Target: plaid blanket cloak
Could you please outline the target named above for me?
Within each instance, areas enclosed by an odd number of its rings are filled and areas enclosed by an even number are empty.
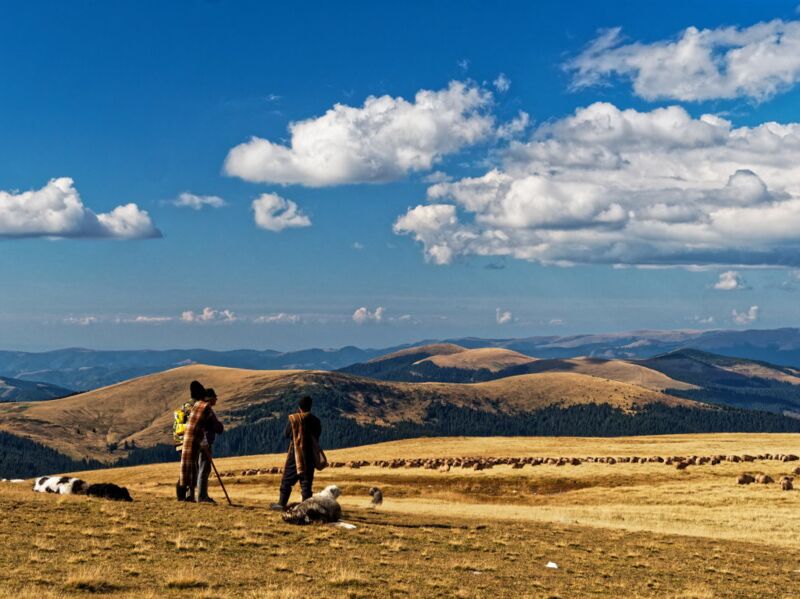
[[[193,408],[185,429],[183,447],[181,457],[181,467],[180,484],[188,487],[192,487],[196,486],[197,480],[197,460],[201,442],[204,436],[204,432],[203,425],[211,407],[209,403],[204,401],[198,401]]]
[[[301,412],[288,415],[291,428],[293,449],[295,458],[295,462],[297,473],[302,475],[306,471],[305,456],[305,431],[304,420],[308,413]],[[310,466],[313,468],[313,464]]]

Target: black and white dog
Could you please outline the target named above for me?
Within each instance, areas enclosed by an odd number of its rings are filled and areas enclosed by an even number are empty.
[[[77,478],[45,476],[35,480],[33,489],[35,492],[61,494],[62,495],[87,495],[107,499],[121,501],[133,501],[127,489],[111,483],[101,483],[89,485],[84,481]]]
[[[48,493],[52,493],[64,495],[75,494],[84,494],[88,485],[82,480],[77,478],[61,477],[46,476],[36,479],[33,489],[35,492]]]

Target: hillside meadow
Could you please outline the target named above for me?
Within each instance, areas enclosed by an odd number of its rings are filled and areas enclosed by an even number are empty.
[[[89,482],[115,482],[129,487],[136,501],[130,504],[33,494],[27,485],[0,484],[1,563],[11,564],[0,584],[2,596],[33,597],[113,596],[124,597],[298,597],[323,593],[333,597],[560,597],[607,596],[708,598],[715,597],[797,597],[800,591],[800,491],[781,491],[778,484],[739,486],[734,479],[742,472],[767,473],[776,479],[792,471],[800,462],[762,461],[695,466],[682,470],[660,463],[586,463],[576,466],[497,467],[480,471],[458,468],[445,472],[415,468],[329,468],[318,475],[316,488],[335,483],[342,488],[345,519],[358,527],[351,531],[326,526],[292,527],[266,508],[276,497],[279,474],[241,475],[245,471],[282,465],[282,454],[219,459],[217,465],[237,507],[227,507],[216,482],[211,490],[219,505],[182,505],[173,500],[177,463],[82,473]],[[473,456],[493,457],[626,456],[798,453],[800,442],[796,435],[730,434],[617,438],[472,438],[418,439],[329,452],[334,461]],[[384,506],[370,509],[367,490],[374,485],[384,490]],[[552,560],[558,569],[544,567]]]

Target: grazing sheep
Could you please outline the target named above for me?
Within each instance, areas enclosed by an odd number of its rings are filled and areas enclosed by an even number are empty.
[[[370,504],[372,507],[376,507],[382,505],[383,501],[383,495],[381,490],[376,487],[372,487],[369,491],[369,493],[372,497]]]
[[[341,508],[337,500],[341,493],[340,489],[336,485],[332,485],[300,503],[290,506],[282,515],[283,520],[288,523],[302,525],[317,522],[329,523],[338,521],[341,517]]]
[[[755,482],[755,478],[751,475],[747,474],[740,474],[737,478],[737,484],[742,485],[747,485]]]
[[[781,488],[785,491],[789,491],[793,489],[793,478],[789,476],[783,476],[780,480]]]
[[[755,482],[761,484],[769,484],[774,482],[774,480],[771,476],[764,474],[758,474],[755,479]]]
[[[689,461],[684,461],[677,463],[676,468],[678,470],[682,470],[686,469],[689,465]]]

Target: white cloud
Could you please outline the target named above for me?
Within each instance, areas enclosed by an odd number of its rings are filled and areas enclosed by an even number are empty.
[[[553,318],[548,321],[548,325],[553,326],[561,326],[565,324],[565,320],[558,318]]]
[[[27,237],[84,238],[107,238],[132,239],[161,237],[161,233],[154,225],[147,212],[139,209],[137,205],[132,203],[116,207],[111,212],[97,214],[84,205],[70,177],[51,179],[44,188],[23,192],[12,192],[0,191],[0,237],[20,238]]]
[[[429,170],[444,156],[488,137],[493,130],[493,117],[486,113],[492,102],[491,92],[460,82],[453,82],[445,89],[437,91],[420,90],[412,103],[400,97],[368,97],[361,108],[337,104],[320,117],[292,123],[289,127],[291,138],[288,146],[256,137],[231,149],[225,161],[225,173],[250,181],[305,185],[315,187],[352,183],[374,183],[399,179],[409,172]]]
[[[499,126],[496,131],[496,136],[500,139],[511,139],[517,137],[525,131],[529,127],[530,121],[529,115],[523,111],[519,111],[518,115],[510,121]]]
[[[139,315],[131,318],[123,319],[123,322],[129,323],[140,324],[159,324],[172,321],[174,317],[164,316],[155,316]]]
[[[494,87],[498,92],[503,93],[507,92],[511,86],[511,81],[505,74],[501,73],[493,82]]]
[[[573,85],[578,88],[597,84],[614,75],[631,79],[635,94],[648,100],[668,98],[686,101],[699,101],[723,98],[749,97],[760,102],[796,84],[800,77],[800,21],[778,21],[760,22],[747,28],[727,27],[708,29],[687,28],[675,39],[646,43],[623,43],[620,27],[603,31],[581,54],[564,66],[574,74]]]
[[[70,325],[87,326],[99,323],[101,319],[95,316],[83,316],[77,317],[71,316],[64,319],[63,322]]]
[[[423,245],[427,259],[444,265],[463,255],[506,256],[548,264],[591,263],[648,266],[800,266],[800,124],[768,122],[754,127],[734,128],[730,122],[710,113],[695,119],[677,105],[650,111],[621,110],[609,103],[596,103],[560,120],[538,126],[527,142],[511,142],[502,157],[502,165],[478,177],[434,184],[428,188],[428,204],[413,207],[395,221],[395,233],[411,235]]]
[[[231,323],[238,320],[237,316],[230,310],[216,310],[206,306],[199,314],[191,310],[185,311],[181,314],[181,321],[191,323],[211,323],[215,322],[226,323]]]
[[[352,244],[353,249],[360,251],[366,248],[365,247],[362,243],[361,243],[357,241]]]
[[[254,322],[260,324],[297,324],[302,321],[299,315],[295,314],[281,312],[273,314],[260,316],[254,319]]]
[[[353,322],[360,325],[372,322],[379,323],[383,321],[385,309],[379,305],[374,312],[370,312],[366,307],[360,307],[353,313],[352,318]]]
[[[511,311],[504,311],[497,307],[496,310],[496,321],[498,325],[502,325],[510,323],[513,319]]]
[[[275,232],[279,232],[287,228],[298,228],[311,226],[311,219],[302,212],[294,201],[288,200],[274,193],[264,193],[251,203],[255,214],[255,221],[258,227]]]
[[[196,210],[200,210],[204,207],[219,208],[226,206],[228,204],[221,197],[215,196],[201,196],[186,192],[182,192],[173,202],[174,205],[180,207],[188,207]]]
[[[754,305],[744,312],[739,312],[735,309],[732,310],[732,317],[734,322],[739,325],[746,325],[752,323],[758,319],[759,313],[759,306]]]
[[[746,285],[738,272],[734,271],[727,271],[720,274],[718,282],[714,285],[714,289],[725,291],[729,291],[745,289]]]

